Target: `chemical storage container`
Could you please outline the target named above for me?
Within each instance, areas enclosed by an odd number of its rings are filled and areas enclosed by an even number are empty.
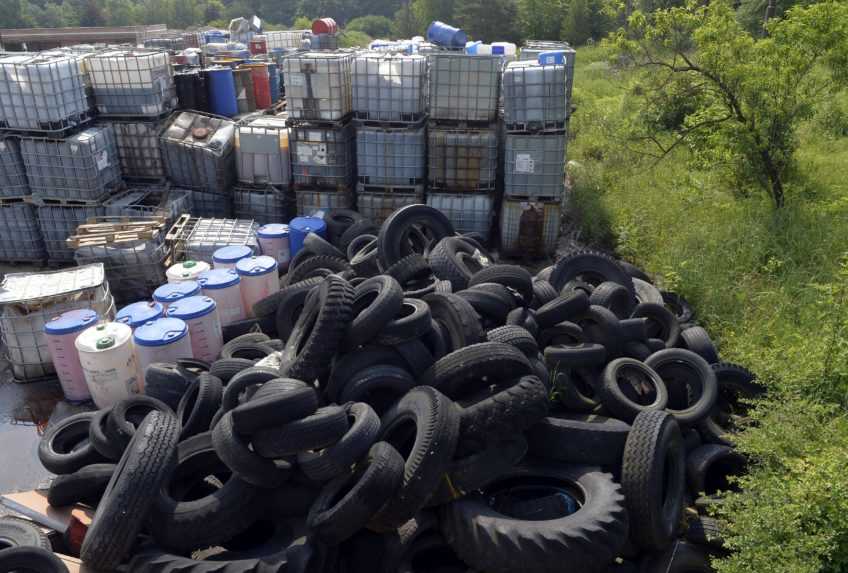
[[[124,121],[112,120],[104,123],[111,126],[115,133],[118,157],[122,174],[125,179],[150,180],[162,180],[166,176],[159,141],[165,127],[165,120],[151,121]]]
[[[308,189],[298,189],[295,191],[296,201],[296,212],[298,216],[304,216],[309,217],[320,211],[326,211],[330,209],[353,209],[355,205],[355,198],[352,190],[348,189],[334,190]]]
[[[174,283],[170,282],[164,284],[158,287],[153,293],[153,300],[162,305],[165,311],[174,303],[180,300],[200,294],[200,285],[195,281],[183,281]]]
[[[476,232],[481,234],[488,241],[494,214],[494,208],[495,198],[493,194],[483,193],[456,193],[428,192],[426,204],[443,212],[451,222],[455,230],[460,233]]]
[[[146,186],[133,186],[110,197],[104,203],[105,214],[109,216],[123,216],[149,218],[164,217],[165,221],[166,232],[180,215],[191,211],[191,192],[159,185],[148,185]]]
[[[357,209],[363,216],[379,225],[392,213],[396,210],[407,205],[424,203],[424,185],[411,188],[416,190],[410,192],[388,191],[366,191],[366,186],[359,184],[357,188]]]
[[[351,69],[352,53],[323,53],[305,52],[294,54],[283,59],[283,71],[286,90],[287,111],[290,118],[334,121],[342,119],[352,111],[351,102]]]
[[[96,324],[98,318],[96,312],[90,309],[80,309],[63,313],[48,322],[45,326],[45,338],[50,355],[66,400],[72,403],[81,403],[91,399],[90,394],[75,343],[76,339],[82,331]]]
[[[501,58],[494,56],[474,56],[458,53],[433,52],[428,54],[429,110],[430,119],[478,122],[491,122],[496,119],[501,75]]]
[[[354,57],[352,71],[352,106],[357,119],[376,121],[416,122],[421,120],[426,113],[425,91],[427,67],[427,62],[425,56],[381,53],[360,53]]]
[[[19,143],[17,139],[0,135],[0,198],[5,197],[22,197],[30,194],[25,168],[21,154]]]
[[[37,207],[37,215],[49,262],[54,263],[74,263],[74,250],[66,244],[66,239],[75,234],[77,227],[81,224],[85,223],[88,218],[101,216],[105,214],[104,207],[100,204],[80,206],[62,206],[46,205]]]
[[[160,303],[153,301],[139,301],[120,308],[117,312],[115,318],[115,322],[126,324],[133,329],[135,329],[150,321],[160,318],[164,316],[164,307]]]
[[[278,269],[278,264],[275,258],[267,255],[260,255],[241,259],[236,263],[235,268],[241,280],[240,289],[244,308],[248,317],[254,317],[253,305],[257,302],[280,290],[280,283]]]
[[[207,74],[198,69],[191,69],[178,72],[174,74],[175,91],[177,96],[178,104],[177,102],[178,109],[183,109],[199,111],[209,111],[209,101],[207,97]]]
[[[213,265],[215,269],[228,268],[235,269],[237,263],[242,259],[254,257],[254,250],[244,245],[234,245],[218,248],[213,254]]]
[[[45,55],[20,54],[0,57],[0,126],[7,128],[52,133],[83,124],[92,117],[85,91],[84,74],[79,57],[65,54]]]
[[[542,130],[564,130],[567,116],[567,106],[565,65],[540,65],[534,61],[520,61],[508,64],[503,75],[504,122],[509,130],[531,131]]]
[[[258,186],[246,186],[238,185],[233,188],[233,208],[234,216],[238,219],[246,219],[255,220],[258,224],[262,224],[288,220],[294,203],[293,197],[284,190],[270,185]]]
[[[265,34],[267,43],[268,51],[278,50],[282,49],[289,50],[298,50],[302,47],[303,35],[311,31],[305,30],[266,31]]]
[[[8,200],[0,199],[0,260],[8,262],[24,262],[43,263],[47,257],[47,253],[34,206],[22,201],[7,204]]]
[[[327,238],[327,226],[322,214],[322,217],[314,216],[302,216],[292,219],[289,224],[289,229],[290,233],[289,238],[290,254],[293,257],[302,249],[304,240],[309,233],[313,233],[325,239]]]
[[[414,186],[423,184],[426,179],[426,162],[427,150],[426,127],[424,123],[406,128],[356,127],[356,152],[358,181],[363,185],[384,186]]]
[[[100,409],[108,408],[133,395],[143,391],[143,378],[140,374],[130,328],[125,324],[110,322],[91,327],[81,333],[75,342],[88,387],[95,405]]]
[[[461,29],[449,25],[440,21],[432,21],[428,27],[426,33],[426,37],[428,41],[440,46],[453,49],[462,48],[466,45],[467,39],[467,34]]]
[[[237,110],[239,114],[245,114],[256,110],[256,103],[253,76],[249,68],[239,67],[233,70],[233,78],[235,90]],[[230,115],[219,112],[222,115]]]
[[[494,190],[497,180],[497,166],[498,138],[495,129],[462,129],[435,127],[431,125],[429,130],[428,163],[428,176],[431,189],[450,191],[475,191]]]
[[[167,175],[173,184],[208,193],[226,194],[235,177],[235,163],[234,145],[235,123],[225,118],[203,114],[188,112],[179,112],[172,116],[161,138],[163,156]]]
[[[256,252],[258,248],[256,233],[258,226],[251,220],[204,218],[192,219],[192,224],[185,239],[181,239],[176,242],[174,252],[175,260],[188,260],[212,262],[214,252],[222,247],[233,245],[246,245]]]
[[[281,270],[287,270],[291,258],[289,236],[290,234],[288,225],[279,223],[271,223],[261,226],[257,231],[257,238],[259,245],[261,254],[274,257],[278,264]]]
[[[539,55],[545,52],[552,51],[564,51],[566,82],[566,98],[569,103],[572,98],[572,91],[574,75],[576,51],[565,42],[556,42],[528,40],[520,51],[519,60],[529,60],[538,61]],[[570,109],[568,109],[568,115],[570,116]]]
[[[79,201],[97,201],[102,199],[120,183],[121,174],[115,133],[111,126],[95,126],[61,140],[38,138],[22,138],[20,144],[30,188],[33,195],[40,199],[74,200]]]
[[[171,250],[163,243],[164,235],[151,239],[111,240],[107,241],[105,237],[100,237],[76,244],[73,253],[74,261],[79,265],[94,263],[102,263],[114,297],[119,304],[125,304],[132,301],[149,298],[154,290],[165,281],[165,264]]]
[[[105,281],[102,265],[88,265],[55,271],[33,273],[29,272],[7,274],[0,285],[0,333],[5,351],[5,357],[11,365],[15,379],[21,381],[32,381],[52,375],[55,371],[44,334],[44,327],[50,320],[66,311],[91,308],[104,320],[111,320],[115,313],[114,302],[109,292],[109,284]]]
[[[100,115],[148,116],[158,116],[172,111],[176,106],[177,101],[172,71],[167,51],[136,49],[134,50],[113,50],[98,53],[87,59],[88,73],[94,93],[96,105]]]
[[[180,358],[193,358],[191,340],[187,324],[182,319],[166,317],[150,321],[136,328],[133,334],[133,340],[139,371],[142,381],[147,366],[154,362],[176,363]]]
[[[355,159],[354,158],[355,132],[352,124],[348,123],[331,127],[311,126],[294,126],[290,127],[289,142],[291,153],[292,181],[297,186],[304,186],[337,189],[349,188],[354,182]]]
[[[230,218],[233,214],[233,196],[231,192],[221,193],[213,193],[197,190],[191,190],[191,213],[199,217]]]
[[[224,66],[213,66],[203,71],[203,80],[206,91],[206,103],[209,112],[226,117],[233,117],[239,113],[234,72],[231,68]]]
[[[246,314],[240,289],[240,278],[235,269],[214,269],[203,273],[198,278],[198,282],[201,286],[202,295],[215,300],[222,326],[246,319]]]
[[[236,162],[239,181],[250,184],[290,185],[291,171],[289,153],[289,135],[285,117],[263,116],[248,121],[248,123],[239,126],[236,132]]]
[[[201,274],[212,269],[211,264],[202,260],[195,260],[191,258],[180,263],[177,263],[169,267],[166,272],[167,279],[169,283],[178,283],[197,280]]]
[[[182,320],[187,324],[192,348],[192,356],[197,359],[209,362],[215,361],[219,356],[223,343],[222,326],[215,301],[209,297],[200,295],[188,297],[174,303],[168,310],[168,316]]]
[[[563,195],[565,165],[566,137],[565,133],[539,135],[507,133],[505,137],[504,194],[508,196],[547,198],[559,199]]]
[[[547,201],[534,201],[518,200],[505,197],[501,205],[500,224],[501,252],[510,255],[530,257],[541,257],[553,254],[556,249],[561,220],[561,204],[559,200]]]
[[[316,34],[309,32],[304,36],[303,45],[303,49],[314,51],[335,51],[339,49],[339,40],[338,35],[330,34]]]

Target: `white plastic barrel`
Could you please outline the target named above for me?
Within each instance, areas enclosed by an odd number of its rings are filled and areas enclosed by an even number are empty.
[[[240,278],[235,269],[214,269],[201,274],[198,278],[202,294],[215,300],[222,326],[226,326],[232,323],[245,319],[246,315],[243,304],[240,288]]]
[[[195,281],[183,281],[185,282],[167,283],[157,288],[153,293],[153,300],[161,304],[166,311],[170,305],[179,300],[200,294],[200,285]]]
[[[267,255],[261,255],[240,260],[236,266],[236,270],[241,280],[241,292],[244,308],[248,317],[254,317],[253,304],[280,290],[280,283],[278,273],[278,266],[275,258]]]
[[[221,323],[216,304],[212,298],[200,295],[184,298],[172,304],[168,310],[168,317],[178,318],[184,321],[188,327],[192,350],[192,356],[197,359],[211,362],[217,359],[223,345],[223,339]]]
[[[101,409],[110,407],[133,394],[139,393],[143,387],[143,381],[139,379],[138,365],[132,340],[132,330],[127,324],[111,322],[90,327],[77,337],[75,344],[88,387],[95,405]]]
[[[192,347],[187,325],[184,321],[176,318],[158,318],[139,327],[133,332],[133,339],[138,365],[139,373],[143,378],[146,367],[153,362],[176,363],[179,358],[192,358]]]
[[[494,55],[500,55],[509,60],[514,60],[517,54],[517,48],[516,44],[508,42],[492,42],[491,47],[491,53]]]
[[[98,319],[97,313],[90,309],[80,309],[66,312],[47,322],[44,328],[45,338],[53,364],[66,400],[73,403],[80,403],[92,399],[90,393],[75,344],[76,339],[82,332],[96,323]]]
[[[189,281],[196,281],[199,275],[211,269],[210,265],[204,261],[187,260],[183,262],[173,265],[167,269],[166,276],[169,283],[173,283]]]
[[[232,245],[230,246],[222,247],[214,251],[213,256],[213,264],[215,269],[234,269],[238,261],[245,258],[253,256],[253,250],[249,247],[245,245]]]
[[[115,322],[125,323],[133,329],[133,330],[150,321],[164,316],[164,308],[160,303],[153,301],[140,301],[123,307],[116,313]]]
[[[285,224],[267,224],[260,227],[257,231],[257,237],[260,248],[263,255],[267,255],[275,258],[278,264],[280,269],[287,270],[291,257],[289,239],[289,227]]]

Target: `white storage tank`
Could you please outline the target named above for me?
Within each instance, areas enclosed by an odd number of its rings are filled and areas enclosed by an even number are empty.
[[[227,119],[194,112],[180,112],[172,116],[161,138],[162,151],[168,178],[174,185],[212,194],[225,195],[235,179],[235,123]]]
[[[531,197],[557,199],[561,198],[564,192],[564,184],[566,144],[566,133],[552,134],[517,134],[509,133],[505,135],[504,196]]]
[[[428,192],[426,204],[443,212],[451,222],[455,230],[460,233],[478,232],[487,240],[489,238],[494,215],[495,196],[491,193],[460,193]]]
[[[53,263],[73,263],[75,251],[67,245],[66,239],[75,233],[78,226],[86,222],[88,218],[101,216],[106,213],[101,203],[82,206],[65,206],[48,204],[37,207],[37,215],[47,254],[48,260]]]
[[[442,191],[494,191],[497,180],[497,168],[498,138],[495,129],[462,129],[431,126],[428,137],[429,141],[428,152],[428,176],[431,189]]]
[[[240,289],[240,278],[235,269],[214,269],[201,274],[198,279],[203,295],[215,300],[222,327],[247,318]]]
[[[299,186],[311,186],[331,188],[348,188],[354,183],[355,163],[355,133],[353,125],[349,122],[342,125],[329,127],[319,126],[292,126],[290,130],[290,142],[293,183]]]
[[[408,122],[418,122],[426,115],[425,89],[427,68],[425,56],[382,53],[359,53],[353,61],[352,80],[352,106],[357,119],[373,121]]]
[[[211,297],[201,296],[191,296],[173,303],[168,310],[168,317],[176,318],[184,321],[188,326],[193,358],[206,361],[211,363],[218,358],[223,344],[222,326],[215,301]]]
[[[481,122],[492,122],[496,120],[501,76],[501,58],[494,56],[474,56],[461,53],[433,52],[428,54],[429,110],[430,119]]]
[[[0,260],[11,262],[26,262],[43,263],[47,256],[44,242],[34,206],[23,201],[12,203],[0,202]]]
[[[561,130],[565,128],[568,104],[566,89],[566,71],[564,65],[541,65],[535,61],[519,61],[508,64],[503,75],[504,124],[508,130],[532,131],[541,130]]]
[[[540,257],[551,255],[555,252],[560,228],[562,207],[559,200],[537,201],[518,200],[506,197],[502,201],[500,217],[500,228],[501,252],[508,255],[527,257]]]
[[[274,257],[263,255],[240,259],[235,266],[241,281],[240,288],[245,312],[248,317],[254,317],[253,305],[257,302],[280,290],[280,284],[277,261]]]
[[[128,179],[160,180],[165,177],[164,163],[160,146],[160,138],[165,128],[166,120],[145,121],[141,120],[111,120],[103,123],[112,126],[115,133],[118,156],[123,176]]]
[[[73,403],[81,403],[91,399],[91,394],[88,388],[80,360],[78,351],[75,345],[76,338],[86,329],[94,325],[98,321],[97,313],[90,309],[80,309],[63,313],[48,322],[45,326],[45,337],[52,361],[66,400]]]
[[[140,376],[144,379],[146,367],[153,362],[175,363],[181,358],[192,358],[192,347],[188,327],[184,321],[179,319],[166,317],[150,321],[136,328],[133,334],[133,338]]]
[[[189,259],[185,261],[175,264],[168,268],[166,272],[166,276],[169,283],[176,283],[192,281],[196,281],[201,274],[211,269],[211,265],[205,261]]]
[[[176,105],[176,95],[169,57],[167,51],[135,49],[136,50],[115,50],[98,53],[87,59],[88,73],[93,90],[98,111],[102,115],[155,116],[159,116],[174,109]]]
[[[285,118],[273,116],[264,116],[249,121],[247,124],[239,126],[236,135],[236,162],[239,181],[250,184],[268,184],[285,186],[290,184],[291,176],[291,169],[289,155],[289,137]]]
[[[111,322],[91,327],[81,333],[76,339],[75,343],[88,387],[95,405],[100,409],[109,408],[133,394],[137,394],[143,391],[143,380],[140,378],[138,364],[133,345],[131,328],[124,324]]]
[[[0,135],[0,197],[22,197],[30,194],[30,190],[22,157],[18,140],[12,137]]]
[[[233,208],[233,214],[235,218],[245,220],[253,220],[260,224],[270,223],[289,219],[289,211],[293,203],[293,197],[286,187],[274,186],[269,184],[263,185],[245,185],[237,185],[232,188]]]
[[[385,186],[415,186],[424,184],[426,180],[427,134],[425,124],[414,124],[407,128],[390,128],[358,126],[356,132],[356,153],[358,182],[364,185]]]
[[[422,185],[412,188],[408,191],[400,191],[396,189],[388,191],[375,191],[370,187],[359,184],[357,188],[357,209],[360,214],[379,225],[395,211],[407,205],[424,203],[424,186]]]
[[[330,53],[301,52],[284,58],[282,67],[287,103],[287,113],[290,118],[336,121],[342,119],[352,111],[351,98],[351,69],[352,53]]]

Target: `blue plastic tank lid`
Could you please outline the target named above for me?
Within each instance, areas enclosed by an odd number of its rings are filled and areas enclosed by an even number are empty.
[[[202,289],[223,289],[237,284],[241,281],[238,273],[233,269],[213,269],[199,274],[197,281],[200,285]]]
[[[66,312],[52,319],[46,323],[44,329],[46,334],[59,335],[80,331],[93,325],[98,319],[97,313],[91,309],[80,309]]]
[[[275,258],[267,255],[261,255],[242,259],[236,263],[236,269],[239,275],[250,276],[260,276],[277,270],[277,262]]]
[[[220,248],[214,251],[213,256],[213,261],[217,263],[234,263],[243,258],[253,256],[253,250],[249,247],[245,245],[234,245]]]
[[[289,235],[289,226],[285,224],[267,224],[260,227],[257,231],[257,236],[261,238],[277,238],[287,236]]]
[[[195,295],[200,292],[200,285],[195,281],[183,281],[185,282],[163,284],[154,291],[153,296],[154,300],[161,303],[170,303],[181,299],[187,297]]]
[[[490,52],[494,55],[504,55],[505,51],[504,46],[492,46],[492,52]]]
[[[176,318],[158,318],[142,325],[134,331],[134,342],[142,346],[161,346],[173,343],[181,339],[187,335],[188,331],[187,325],[183,320]]]
[[[216,307],[216,303],[212,298],[205,296],[191,296],[177,301],[168,307],[167,316],[180,319],[185,321],[204,316],[214,311]]]
[[[116,315],[115,321],[129,325],[131,328],[135,328],[147,322],[163,316],[164,312],[164,307],[160,303],[153,301],[140,301],[126,306],[119,310]]]
[[[314,232],[318,233],[326,228],[326,224],[323,219],[315,217],[296,217],[290,221],[289,226],[290,228],[303,233]]]

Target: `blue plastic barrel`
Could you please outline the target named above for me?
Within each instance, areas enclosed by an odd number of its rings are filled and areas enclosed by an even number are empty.
[[[563,50],[558,50],[554,51],[541,52],[538,56],[538,63],[542,65],[565,65],[566,61],[566,52]]]
[[[221,116],[232,117],[238,114],[235,86],[232,68],[211,68],[206,70],[207,76],[208,104],[210,112]]]
[[[212,30],[204,32],[204,37],[205,43],[222,43],[226,42],[228,35],[221,31],[215,30]]]
[[[439,21],[433,21],[429,26],[426,33],[427,40],[432,43],[449,48],[464,48],[468,40],[466,33],[462,30]]]
[[[276,63],[268,63],[270,95],[272,103],[275,103],[280,100],[281,94],[279,69]]]
[[[296,217],[289,222],[289,230],[290,254],[293,258],[302,247],[304,239],[308,233],[312,232],[326,239],[326,224],[323,219],[315,217]]]

